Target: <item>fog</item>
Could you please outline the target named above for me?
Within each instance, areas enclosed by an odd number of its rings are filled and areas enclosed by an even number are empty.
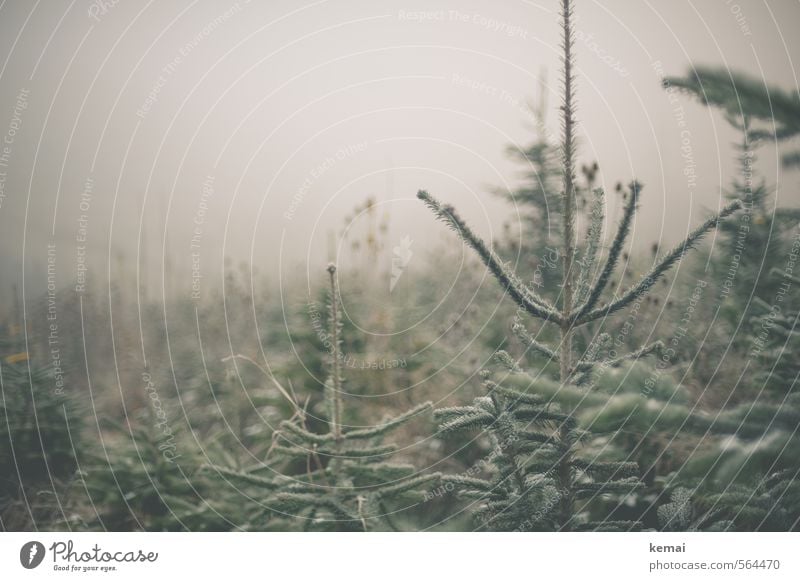
[[[204,290],[223,280],[225,265],[250,264],[268,281],[294,277],[328,260],[354,261],[341,232],[382,226],[389,249],[408,237],[417,253],[435,252],[445,235],[414,196],[421,187],[458,206],[476,230],[490,239],[520,217],[491,191],[517,185],[521,168],[508,159],[506,147],[526,145],[532,137],[529,103],[543,87],[549,106],[548,129],[558,136],[559,60],[557,15],[550,3],[518,1],[362,2],[133,2],[33,2],[16,0],[1,4],[0,132],[5,137],[0,212],[4,298],[23,288],[26,296],[43,295],[48,262],[60,288],[137,276],[144,294],[192,293],[192,273],[202,278]],[[604,187],[636,178],[645,184],[643,210],[634,227],[636,244],[678,240],[700,217],[720,205],[720,190],[733,178],[736,134],[719,114],[683,96],[671,103],[660,82],[663,75],[685,74],[692,63],[729,66],[777,86],[798,90],[795,63],[800,57],[800,42],[793,33],[800,18],[800,2],[773,2],[625,2],[582,2],[577,27],[580,160],[599,163]],[[757,168],[775,190],[780,204],[789,206],[798,175],[781,170],[777,143],[763,144]],[[368,213],[362,204],[371,197],[376,205]]]

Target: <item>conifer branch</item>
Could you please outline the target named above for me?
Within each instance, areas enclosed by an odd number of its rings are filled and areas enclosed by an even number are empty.
[[[473,406],[458,406],[454,407],[440,408],[434,411],[434,416],[437,421],[447,421],[470,413],[474,413],[475,409]]]
[[[414,466],[409,464],[400,464],[378,463],[374,464],[360,463],[348,463],[343,471],[353,478],[366,478],[370,480],[394,481],[407,476],[415,471]]]
[[[390,495],[397,495],[420,488],[421,486],[431,484],[441,479],[442,475],[438,472],[433,474],[415,476],[395,484],[381,487],[377,493],[382,497]]]
[[[515,374],[519,374],[524,373],[522,369],[514,359],[504,350],[500,350],[495,352],[493,356],[494,360],[507,368],[510,372]]]
[[[578,320],[593,308],[599,300],[608,283],[621,255],[625,242],[630,232],[632,223],[637,207],[641,187],[636,181],[630,184],[629,197],[620,223],[603,268],[593,285],[584,304],[578,310],[574,318]]]
[[[577,484],[575,487],[578,497],[583,498],[591,497],[598,494],[618,493],[619,494],[628,494],[637,490],[644,488],[644,483],[637,477],[631,477],[631,478],[620,480]]]
[[[357,514],[351,514],[346,506],[334,498],[327,496],[315,498],[315,503],[328,509],[341,524],[351,527],[351,530],[362,530],[360,526],[364,524]]]
[[[626,290],[620,298],[582,315],[576,320],[576,324],[582,325],[614,313],[625,307],[646,293],[665,273],[682,259],[687,252],[711,230],[717,227],[721,221],[741,208],[742,204],[740,200],[736,200],[723,208],[720,212],[707,220],[697,228],[682,242],[666,255],[636,284]]]
[[[334,438],[332,434],[316,434],[306,430],[294,422],[290,421],[283,421],[280,425],[282,430],[290,432],[303,442],[310,444],[325,444],[334,441]],[[279,436],[288,441],[296,445],[296,443],[290,440],[283,432],[279,432]]]
[[[433,402],[424,402],[399,415],[373,427],[348,431],[343,436],[348,440],[367,439],[383,435],[400,426],[414,418],[433,409]]]
[[[550,360],[555,362],[559,362],[559,355],[553,350],[544,344],[537,342],[520,321],[517,316],[512,326],[512,330],[523,343],[532,350],[546,357]]]
[[[640,468],[638,462],[591,462],[580,459],[576,459],[574,465],[581,470],[590,474],[595,478],[601,478],[608,480],[634,478],[638,476]]]
[[[268,501],[273,509],[287,512],[292,511],[292,512],[299,511],[311,506],[320,506],[324,504],[323,499],[310,492],[301,493],[297,492],[280,492]]]
[[[527,288],[505,265],[495,252],[486,245],[468,226],[458,215],[453,207],[447,205],[443,205],[424,190],[420,190],[417,195],[433,212],[437,218],[443,221],[455,231],[468,246],[472,248],[505,290],[507,291],[515,302],[533,316],[542,319],[560,323],[562,316],[546,301]]]
[[[377,459],[384,456],[387,456],[398,450],[397,445],[387,445],[361,448],[345,449],[339,451],[333,450],[319,449],[315,452],[321,456],[326,456],[334,458],[353,459],[360,458]]]
[[[444,484],[450,483],[457,486],[483,492],[491,492],[493,488],[493,484],[489,481],[482,479],[459,475],[443,475],[441,479]]]
[[[299,458],[304,458],[313,453],[313,449],[307,449],[302,446],[292,445],[294,446],[286,446],[275,444],[271,448],[271,452],[277,455],[287,456]]]
[[[512,400],[517,403],[532,405],[541,405],[545,400],[539,395],[523,392],[505,387],[491,381],[485,381],[485,386],[489,391],[491,393],[496,393]],[[530,377],[532,385],[534,380]]]
[[[664,347],[664,343],[660,340],[641,347],[635,351],[628,353],[616,358],[605,360],[604,364],[608,366],[615,367],[625,361],[636,360],[650,355],[659,353]]]
[[[625,361],[636,360],[661,351],[664,346],[663,341],[656,341],[656,342],[643,346],[635,351],[627,353],[615,358],[601,361],[596,361],[582,360],[576,364],[575,371],[590,371],[600,364],[604,367],[616,367]]]
[[[230,478],[245,483],[254,485],[269,490],[273,490],[278,487],[273,481],[247,472],[243,472],[214,465],[204,465],[202,468],[213,472],[221,476]]]
[[[558,423],[566,427],[574,428],[576,424],[575,418],[569,415],[549,411],[542,409],[522,409],[514,411],[514,414],[517,419],[522,421],[543,422],[548,421]]]
[[[520,434],[520,438],[523,442],[527,442],[538,445],[535,449],[539,449],[542,444],[553,445],[559,441],[554,436],[537,432],[525,432]],[[546,471],[549,471],[553,467],[548,466]]]

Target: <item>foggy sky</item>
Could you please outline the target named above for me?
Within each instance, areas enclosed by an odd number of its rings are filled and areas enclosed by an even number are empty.
[[[0,131],[7,141],[0,214],[4,295],[26,275],[26,292],[42,293],[50,244],[56,257],[58,286],[71,286],[85,262],[87,277],[104,281],[145,262],[149,284],[161,287],[160,272],[176,273],[181,291],[189,292],[192,270],[202,273],[204,289],[222,279],[223,256],[252,263],[267,277],[289,276],[333,257],[343,263],[354,259],[333,241],[368,195],[377,201],[374,219],[356,215],[356,221],[387,221],[389,247],[409,235],[417,252],[441,242],[443,228],[414,197],[419,187],[456,204],[478,231],[490,239],[515,212],[488,192],[517,184],[521,169],[506,158],[506,145],[527,143],[532,135],[526,101],[537,94],[542,71],[546,71],[550,130],[558,136],[559,51],[556,1],[318,2],[107,1],[8,1],[0,4]],[[642,213],[634,228],[637,244],[676,240],[720,201],[720,188],[732,180],[735,135],[720,115],[682,96],[680,113],[660,86],[660,75],[684,74],[691,63],[724,65],[797,91],[796,62],[800,62],[800,1],[765,1],[576,2],[580,160],[599,162],[605,187],[636,177],[645,184]],[[798,176],[780,169],[776,143],[761,147],[758,169],[778,190],[779,204],[794,205]]]

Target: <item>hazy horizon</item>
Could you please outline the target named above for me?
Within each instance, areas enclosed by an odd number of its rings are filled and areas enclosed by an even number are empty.
[[[159,294],[163,269],[178,279],[179,293],[189,293],[193,267],[209,286],[222,279],[224,258],[284,277],[331,259],[332,239],[345,228],[367,228],[367,217],[352,210],[370,197],[377,202],[373,221],[385,224],[388,249],[408,236],[419,253],[443,236],[414,195],[421,187],[457,205],[480,233],[493,239],[506,221],[518,220],[512,208],[489,192],[518,185],[521,168],[507,158],[506,146],[527,144],[533,136],[527,101],[536,97],[545,71],[549,130],[557,139],[559,78],[557,13],[545,2],[440,2],[432,6],[392,2],[314,2],[300,6],[284,1],[262,6],[249,2],[104,3],[52,3],[3,2],[1,132],[13,129],[0,212],[6,242],[0,258],[8,273],[3,292],[21,284],[24,263],[27,294],[42,294],[50,243],[54,246],[58,287],[73,285],[83,259],[91,281],[113,279],[118,264],[134,269],[138,255],[152,293]],[[634,244],[672,243],[721,201],[720,190],[733,179],[736,135],[719,113],[681,95],[678,113],[660,84],[661,76],[686,74],[691,64],[727,66],[789,90],[799,89],[793,63],[800,55],[800,42],[784,34],[786,26],[800,18],[800,3],[672,2],[667,10],[651,3],[581,2],[577,27],[580,161],[599,163],[604,187],[636,178],[645,183],[643,210],[635,225]],[[777,144],[764,143],[757,168],[769,186],[776,186],[779,205],[795,205],[783,185],[796,186],[799,174],[780,169]],[[609,195],[613,220],[618,199]]]

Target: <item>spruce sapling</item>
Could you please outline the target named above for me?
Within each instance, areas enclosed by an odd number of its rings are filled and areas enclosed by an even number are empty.
[[[330,348],[328,377],[324,385],[327,431],[323,433],[311,432],[306,426],[306,412],[297,404],[294,418],[281,422],[279,430],[274,433],[269,462],[247,471],[240,471],[214,467],[218,474],[254,490],[254,495],[262,509],[255,514],[259,520],[278,519],[279,523],[270,526],[282,529],[292,526],[286,519],[301,523],[305,530],[327,530],[366,531],[378,528],[397,529],[396,518],[392,516],[412,506],[426,489],[439,481],[440,473],[419,474],[413,466],[389,462],[398,446],[382,443],[384,435],[432,411],[432,403],[426,402],[374,426],[349,430],[344,423],[345,412],[343,399],[342,350],[340,303],[335,266],[331,264],[328,268],[330,282],[328,316]],[[284,475],[276,472],[275,465],[296,463],[301,462],[305,468],[301,473]]]
[[[443,434],[477,428],[489,432],[495,449],[491,460],[496,469],[492,480],[444,476],[466,496],[478,500],[478,513],[487,528],[505,530],[551,529],[570,530],[580,529],[613,530],[636,528],[636,522],[581,522],[576,511],[576,502],[603,494],[626,494],[641,487],[634,462],[598,463],[581,459],[577,454],[580,442],[591,435],[579,427],[574,415],[559,412],[557,394],[548,401],[535,393],[537,380],[525,375],[523,390],[506,388],[486,373],[487,396],[477,398],[472,405],[436,410]],[[560,385],[565,388],[578,382],[580,377],[624,359],[636,359],[659,350],[659,344],[645,345],[629,354],[608,359],[574,353],[572,339],[576,329],[619,312],[648,293],[656,282],[711,230],[742,206],[735,200],[695,229],[683,242],[656,260],[645,276],[625,290],[604,300],[604,295],[630,233],[642,188],[635,180],[630,186],[623,216],[602,267],[595,271],[601,237],[603,196],[602,190],[595,191],[595,203],[601,210],[593,213],[581,262],[577,260],[575,159],[576,139],[573,11],[572,0],[561,0],[563,86],[561,164],[561,233],[562,279],[560,301],[550,302],[522,281],[521,277],[475,234],[451,206],[444,205],[423,190],[417,196],[472,249],[519,308],[530,317],[558,327],[560,339],[557,345],[544,345],[533,339],[520,321],[515,322],[515,331],[532,350],[558,364]],[[525,374],[507,354],[499,354],[500,361],[510,365],[510,376]]]
[[[716,107],[723,111],[729,123],[736,127],[742,128],[742,121],[761,121],[762,127],[757,129],[750,129],[750,138],[754,140],[767,139],[785,141],[800,135],[800,95],[795,91],[786,91],[780,88],[766,85],[762,79],[732,72],[726,68],[715,68],[695,65],[685,77],[669,77],[664,80],[665,87],[674,87],[694,95],[705,105]],[[783,155],[783,161],[786,166],[795,166],[800,164],[800,151],[796,150]]]

